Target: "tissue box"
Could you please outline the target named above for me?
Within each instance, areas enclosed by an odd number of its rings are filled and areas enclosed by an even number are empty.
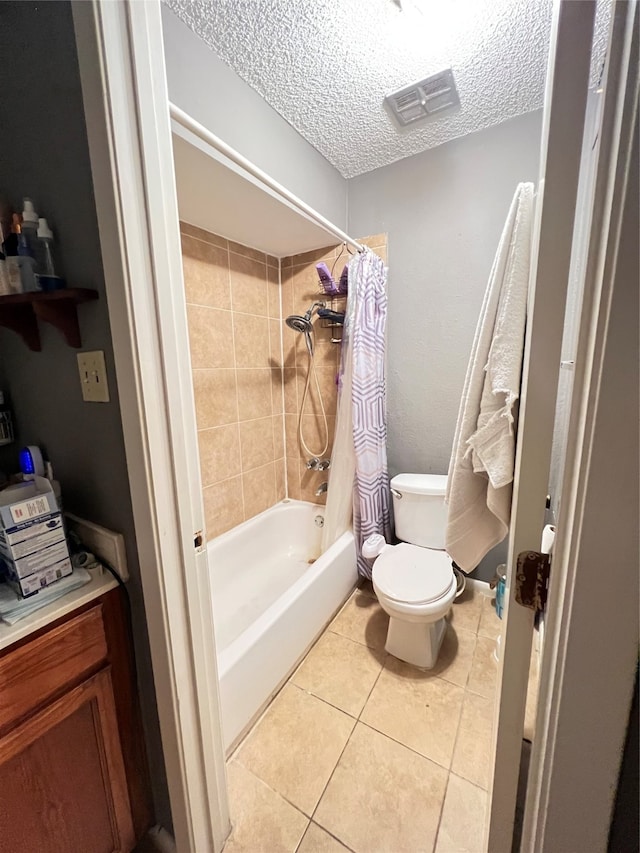
[[[0,493],[0,564],[6,577],[23,596],[32,595],[40,589],[71,573],[72,569],[61,516],[50,482],[43,478],[37,478]]]
[[[73,571],[70,559],[68,558],[46,568],[36,572],[24,578],[19,578],[11,571],[8,572],[8,578],[9,584],[25,598],[38,592],[63,577],[70,575]]]

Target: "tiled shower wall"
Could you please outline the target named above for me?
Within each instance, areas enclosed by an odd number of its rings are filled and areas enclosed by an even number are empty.
[[[211,539],[271,506],[285,497],[285,473],[283,424],[279,280],[279,260],[181,222],[182,251],[207,538]]]
[[[324,261],[337,277],[351,257],[341,245],[280,260],[181,222],[183,262],[207,539],[214,538],[286,497],[324,503],[327,496],[314,494],[329,474],[306,469],[308,456],[299,443],[297,426],[307,368],[307,353],[303,335],[287,328],[283,319],[292,313],[303,314],[321,295],[315,264]],[[325,328],[316,318],[316,367],[328,423],[329,443],[325,456],[330,456],[334,435],[337,394],[336,381],[340,346],[330,340],[342,330]],[[325,443],[317,391],[312,381],[304,416],[304,437],[309,449],[317,455]],[[386,234],[364,239],[386,262]],[[333,306],[344,311],[344,299],[339,299]]]

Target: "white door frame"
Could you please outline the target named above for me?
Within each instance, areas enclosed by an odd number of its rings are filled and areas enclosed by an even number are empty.
[[[179,851],[220,851],[230,828],[228,810],[209,575],[205,547],[194,542],[204,525],[179,236],[179,229],[159,2],[78,2],[73,10],[124,435],[159,716],[176,842]]]
[[[631,701],[637,658],[638,628],[638,328],[638,266],[636,242],[633,258],[619,254],[626,195],[632,191],[631,203],[638,205],[638,187],[628,185],[638,106],[638,10],[636,0],[615,3],[606,75],[591,229],[589,241],[564,473],[549,595],[553,605],[547,614],[536,731],[533,747],[521,851],[576,850],[605,851]],[[635,336],[621,325],[621,313],[612,313],[613,297],[627,299],[628,311],[635,311]],[[635,388],[619,388],[620,398],[611,398],[611,388],[621,376],[635,376]],[[635,399],[635,411],[616,408]]]
[[[221,851],[229,826],[209,580],[204,550],[193,546],[194,536],[203,526],[195,421],[189,357],[171,143],[159,4],[155,2],[120,3],[76,0],[74,13],[116,366],[160,721],[178,850]],[[496,850],[510,848],[510,839],[505,834]]]
[[[539,549],[544,520],[552,446],[556,398],[574,230],[575,209],[578,190],[596,0],[577,3],[572,0],[555,0],[549,54],[541,143],[541,153],[531,256],[530,289],[522,378],[507,568],[506,602],[493,727],[493,765],[489,788],[490,796],[485,831],[485,848],[493,853],[510,853],[512,846],[534,617],[533,611],[520,606],[515,600],[517,556],[520,552]]]

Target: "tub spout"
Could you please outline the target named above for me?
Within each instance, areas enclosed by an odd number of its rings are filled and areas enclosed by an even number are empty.
[[[327,482],[323,482],[316,491],[314,495],[319,496],[327,492],[328,487],[328,483]]]

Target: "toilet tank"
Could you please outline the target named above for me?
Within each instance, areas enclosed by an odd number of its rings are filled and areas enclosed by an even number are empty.
[[[391,481],[396,535],[401,541],[427,548],[444,550],[445,544],[446,509],[444,501],[447,481],[447,475],[415,474],[398,474]]]

